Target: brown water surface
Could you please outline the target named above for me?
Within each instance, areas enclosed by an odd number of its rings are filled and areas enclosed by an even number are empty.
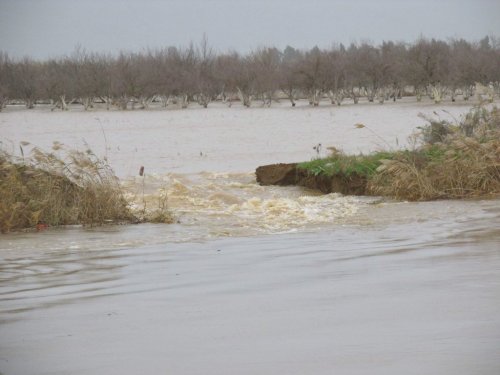
[[[253,181],[252,168],[265,162],[292,161],[310,158],[313,145],[329,136],[347,150],[378,148],[373,139],[351,129],[355,122],[365,122],[391,142],[410,133],[415,123],[401,122],[419,111],[436,111],[435,107],[400,105],[307,109],[276,108],[248,110],[217,108],[212,110],[90,113],[7,112],[0,117],[3,144],[25,140],[44,146],[57,139],[73,147],[83,138],[95,147],[106,133],[107,153],[139,210],[145,200],[149,208],[165,199],[180,223],[169,225],[133,225],[83,229],[76,227],[0,236],[0,373],[7,374],[379,374],[500,374],[500,202],[496,200],[409,203],[332,194],[325,196],[295,187],[260,187]],[[146,165],[147,178],[132,177],[139,165]],[[467,108],[451,105],[446,109],[459,116]]]

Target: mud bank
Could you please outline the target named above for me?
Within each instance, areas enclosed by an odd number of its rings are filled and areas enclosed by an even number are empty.
[[[326,194],[333,193],[340,193],[346,195],[370,195],[367,188],[367,178],[354,173],[350,175],[336,174],[331,176],[321,175],[314,175],[306,170],[299,168],[297,163],[275,164],[261,166],[256,169],[256,178],[258,183],[262,185],[278,185],[282,186],[293,185],[302,186],[311,189],[318,190]]]

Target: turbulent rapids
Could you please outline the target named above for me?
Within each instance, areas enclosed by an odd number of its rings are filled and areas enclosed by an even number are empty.
[[[328,224],[341,224],[358,212],[360,207],[370,202],[370,198],[363,198],[333,194],[324,195],[314,191],[296,187],[277,187],[261,186],[257,184],[253,173],[205,173],[185,175],[180,174],[156,175],[136,178],[125,182],[129,200],[133,202],[132,207],[135,212],[152,209],[164,204],[174,213],[176,220],[185,225],[194,225],[206,228],[210,236],[218,237],[223,236],[250,235],[262,233],[276,233],[316,227]]]

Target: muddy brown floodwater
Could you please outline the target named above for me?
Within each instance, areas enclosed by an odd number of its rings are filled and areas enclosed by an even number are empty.
[[[85,229],[77,227],[0,236],[0,373],[6,374],[333,374],[500,374],[500,202],[496,200],[407,203],[334,194],[322,195],[296,187],[263,187],[256,184],[252,172],[257,165],[276,162],[295,162],[316,156],[312,147],[318,143],[369,152],[381,141],[351,128],[354,123],[364,122],[396,148],[419,123],[418,112],[459,115],[468,109],[458,105],[438,106],[401,103],[337,107],[249,109],[213,107],[206,110],[129,112],[49,113],[43,109],[32,112],[10,109],[0,115],[0,132],[4,148],[23,140],[48,148],[55,139],[75,148],[83,139],[98,152],[103,145],[135,204],[158,205],[164,198],[180,222],[172,225],[133,225]],[[145,164],[146,179],[132,176]]]

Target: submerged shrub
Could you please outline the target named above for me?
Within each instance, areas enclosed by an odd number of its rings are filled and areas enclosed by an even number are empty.
[[[4,151],[0,151],[0,232],[33,227],[40,223],[52,226],[75,224],[94,225],[135,220],[129,209],[118,180],[105,160],[101,160],[90,150],[85,151],[67,150],[62,144],[55,142],[52,152],[45,152],[36,147],[32,148],[28,157],[24,157],[23,146],[30,146],[26,142],[21,145],[22,158],[17,158]]]
[[[474,108],[466,115],[464,119],[459,125],[460,132],[467,137],[472,137],[482,139],[487,138],[491,135],[495,136],[494,131],[500,131],[500,110],[495,107],[490,110],[480,106]],[[493,131],[490,135],[489,133]]]
[[[445,121],[441,121],[429,120],[429,125],[420,128],[421,130],[421,135],[422,139],[425,144],[434,144],[439,142],[443,142],[446,138],[448,136],[453,133],[454,129],[452,127],[449,123]]]

